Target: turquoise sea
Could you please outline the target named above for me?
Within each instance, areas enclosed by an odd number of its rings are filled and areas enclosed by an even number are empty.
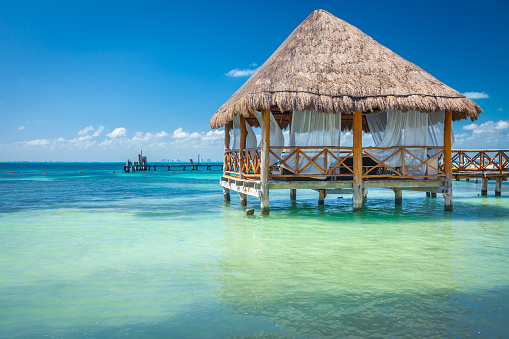
[[[324,206],[317,206],[318,192],[297,190],[297,202],[291,204],[288,191],[271,191],[271,215],[262,217],[257,199],[248,196],[248,207],[257,209],[254,216],[246,216],[237,195],[232,193],[232,202],[225,205],[219,183],[220,171],[155,171],[123,173],[123,163],[0,163],[0,338],[118,338],[122,337],[179,338],[234,338],[257,337],[273,338],[402,337],[509,337],[509,185],[503,184],[502,197],[494,197],[494,183],[490,182],[487,198],[479,196],[481,183],[454,181],[454,212],[443,211],[443,198],[426,198],[425,193],[405,192],[402,206],[395,206],[392,191],[370,190],[363,212],[353,213],[351,196],[327,196]]]

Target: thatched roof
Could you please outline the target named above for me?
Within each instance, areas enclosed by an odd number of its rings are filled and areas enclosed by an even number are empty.
[[[429,113],[437,112],[445,109],[453,111],[453,120],[460,120],[469,117],[474,121],[482,110],[478,105],[460,93],[444,84],[417,66],[404,59],[348,23],[323,10],[316,10],[302,23],[297,27],[275,52],[221,108],[213,116],[210,123],[212,128],[218,128],[233,120],[239,113],[248,118],[253,110],[269,109],[281,112],[309,110],[327,113],[352,114],[357,111],[370,112],[392,109],[405,111],[412,110]]]

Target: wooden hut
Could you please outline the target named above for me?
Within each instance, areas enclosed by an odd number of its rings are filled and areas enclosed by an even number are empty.
[[[213,116],[210,123],[211,129],[225,127],[224,172],[220,182],[228,200],[230,190],[240,192],[241,203],[246,203],[246,194],[260,198],[262,215],[269,213],[269,189],[290,189],[290,198],[295,199],[295,189],[313,189],[319,191],[319,203],[330,193],[353,194],[353,210],[362,209],[363,191],[368,188],[386,188],[395,190],[396,201],[401,200],[401,190],[413,190],[444,194],[445,198],[445,210],[452,210],[451,122],[468,118],[474,121],[483,110],[474,102],[374,40],[355,27],[323,10],[316,10],[298,26],[266,62],[231,97]],[[299,140],[309,140],[310,134],[319,133],[321,141],[326,132],[331,144],[305,142],[300,144],[294,140],[289,145],[275,144],[272,138],[286,128],[300,135]],[[353,147],[343,147],[337,141],[337,130],[353,132]],[[362,147],[362,131],[382,136],[376,147]],[[261,126],[261,143],[247,142],[251,126]],[[234,128],[238,133],[232,147],[229,135]],[[428,131],[434,130],[433,142],[430,146]],[[408,142],[418,133],[428,136]],[[399,127],[403,118],[413,120]]]

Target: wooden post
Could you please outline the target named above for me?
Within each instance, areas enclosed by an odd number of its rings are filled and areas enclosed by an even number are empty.
[[[394,189],[393,188],[395,195],[395,204],[400,205],[398,204],[402,204],[402,190]]]
[[[324,200],[327,194],[326,193],[325,189],[321,189],[320,191],[319,189],[319,194],[318,205],[324,205]]]
[[[431,198],[436,198],[437,197],[437,193],[431,193]]]
[[[229,123],[225,125],[225,142],[224,149],[225,151],[229,149],[230,145],[230,133]],[[227,188],[223,188],[224,201],[227,202],[231,201],[230,200],[230,190]],[[224,153],[223,171],[223,175],[225,175],[226,169],[226,162],[225,155]]]
[[[496,180],[495,192],[495,196],[501,196],[502,184],[502,177],[497,177]]]
[[[244,172],[245,161],[244,154],[244,150],[246,146],[247,130],[244,116],[240,115],[240,146],[239,155],[240,171],[239,169],[241,179],[244,178],[243,172]]]
[[[269,172],[269,158],[270,136],[270,109],[262,109],[261,112],[262,121],[261,122],[261,135],[262,139],[261,156],[260,176],[261,188],[261,214],[269,214],[270,210],[269,205],[269,190],[268,186]]]
[[[239,191],[240,199],[240,206],[247,206],[247,194],[241,193]]]
[[[482,196],[486,196],[487,194],[488,183],[488,179],[485,177],[484,176],[481,180],[482,184],[481,185],[481,194]]]
[[[427,198],[431,197],[431,192],[426,192],[426,197],[429,197]]]
[[[291,201],[295,201],[296,199],[296,189],[290,189],[290,199]]]
[[[354,172],[353,189],[353,210],[362,210],[362,144],[362,112],[360,111],[354,113],[353,136],[353,168]]]
[[[444,171],[446,175],[446,186],[448,189],[448,193],[443,195],[445,199],[444,206],[445,211],[452,211],[453,207],[453,203],[452,198],[453,198],[452,191],[452,154],[451,150],[452,144],[451,140],[452,126],[452,111],[446,109],[445,113],[444,130]]]

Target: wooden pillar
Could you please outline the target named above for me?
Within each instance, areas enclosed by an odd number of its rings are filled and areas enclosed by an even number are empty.
[[[445,113],[444,130],[444,171],[446,175],[446,186],[448,189],[448,193],[443,195],[445,199],[444,206],[445,211],[452,211],[453,206],[452,183],[452,154],[451,150],[452,144],[451,140],[452,126],[452,111],[446,109]]]
[[[431,193],[431,198],[436,198],[437,197],[437,193]]]
[[[395,195],[395,204],[402,204],[402,190],[394,189],[393,188]]]
[[[225,151],[229,149],[230,145],[230,133],[229,123],[225,125],[225,142],[224,149]],[[230,190],[227,188],[223,188],[224,201],[229,203],[230,199]],[[223,168],[223,175],[225,175],[226,169],[226,160],[224,157]]]
[[[325,189],[321,189],[320,191],[319,189],[319,194],[318,205],[324,205],[324,200],[327,194],[326,193]]]
[[[496,196],[501,196],[502,184],[502,177],[498,177],[499,178],[496,178],[495,195]]]
[[[483,177],[482,179],[481,177],[481,195],[487,195],[488,185],[488,179],[487,177]]]
[[[488,183],[488,179],[485,177],[484,176],[481,180],[481,194],[482,196],[486,196],[487,195]]]
[[[291,201],[295,201],[296,199],[296,189],[290,189],[290,199]]]
[[[354,113],[353,136],[353,168],[354,172],[353,189],[353,210],[362,210],[362,144],[362,112],[360,111]]]
[[[431,197],[431,192],[426,192],[426,197],[429,197],[427,198]]]
[[[246,194],[239,192],[240,198],[240,206],[247,206],[247,194]]]
[[[269,214],[270,209],[269,206],[269,190],[268,186],[269,172],[269,157],[270,135],[270,109],[262,109],[261,112],[262,121],[261,122],[261,135],[262,139],[261,156],[260,176],[261,188],[261,214]]]
[[[243,172],[244,172],[245,161],[244,154],[244,150],[246,146],[247,130],[244,116],[240,115],[240,148],[239,153],[240,173],[240,179],[244,178]]]

